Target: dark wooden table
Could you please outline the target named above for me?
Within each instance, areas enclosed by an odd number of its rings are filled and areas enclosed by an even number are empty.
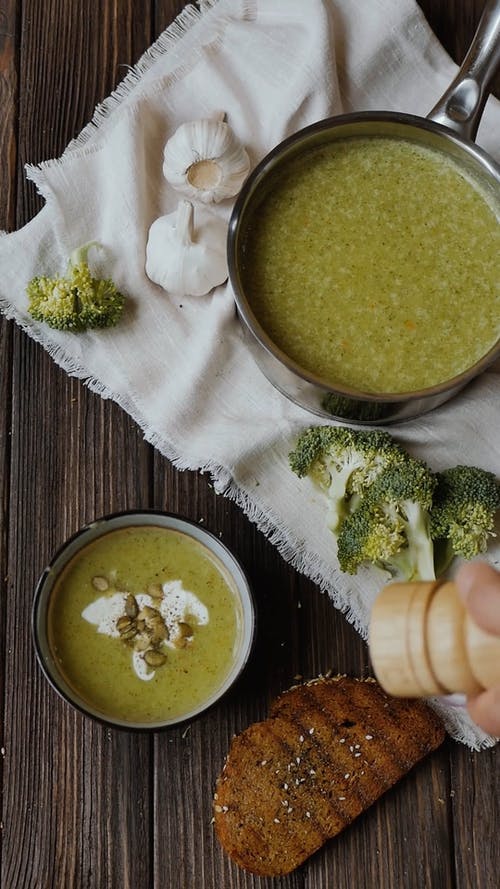
[[[43,351],[11,323],[0,323],[0,550],[1,888],[8,889],[219,889],[278,885],[290,889],[497,889],[500,885],[500,807],[496,749],[478,754],[450,741],[295,874],[277,881],[256,879],[231,865],[216,842],[211,824],[212,790],[233,733],[266,714],[269,701],[299,674],[308,678],[331,668],[364,676],[369,668],[366,646],[317,588],[286,565],[270,544],[232,503],[214,494],[208,476],[178,471],[143,441],[140,430],[115,404],[103,401],[58,369]],[[30,611],[36,577],[60,542],[85,522],[110,511],[141,507],[179,511],[216,531],[241,559],[254,585],[260,613],[259,639],[254,657],[233,695],[192,725],[149,736],[108,731],[70,710],[49,688],[36,665],[30,634]],[[31,218],[42,205],[32,185],[25,180],[22,165],[58,155],[89,119],[96,103],[102,100],[184,4],[166,0],[0,0],[0,229],[15,230]],[[457,61],[462,58],[482,8],[482,0],[422,0],[421,4],[438,36]]]

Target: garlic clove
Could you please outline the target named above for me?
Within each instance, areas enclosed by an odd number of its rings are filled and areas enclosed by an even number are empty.
[[[225,121],[218,119],[203,119],[182,124],[167,142],[164,151],[163,174],[173,188],[184,193],[188,197],[203,203],[218,202],[237,194],[250,170],[250,160],[245,148],[240,144],[231,128]]]
[[[154,221],[150,229],[146,250],[146,273],[152,281],[170,293],[198,296],[204,295],[227,279],[228,275],[226,250],[227,224],[201,208],[197,212],[196,227],[193,218],[193,206],[190,202],[181,200],[176,211]]]

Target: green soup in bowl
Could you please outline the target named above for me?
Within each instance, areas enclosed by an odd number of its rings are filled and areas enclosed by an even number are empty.
[[[198,525],[170,514],[150,512],[120,513],[89,525],[67,542],[41,577],[36,591],[33,614],[33,631],[38,658],[47,679],[66,700],[89,715],[116,726],[126,728],[160,728],[192,718],[218,700],[237,678],[249,657],[254,633],[254,611],[249,586],[241,567],[222,542]]]

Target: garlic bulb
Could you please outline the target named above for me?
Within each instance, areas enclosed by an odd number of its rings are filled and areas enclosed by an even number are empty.
[[[180,191],[190,198],[205,203],[218,202],[237,194],[250,169],[250,161],[246,151],[237,140],[229,125],[221,119],[203,119],[182,124],[168,141],[164,150],[163,172],[166,179],[176,190]]]
[[[224,282],[228,276],[226,253],[227,224],[213,216],[208,217],[206,212],[193,233],[193,205],[187,201],[181,200],[175,212],[159,218],[150,227],[146,251],[146,273],[151,280],[169,292],[198,296],[205,294],[214,287]]]

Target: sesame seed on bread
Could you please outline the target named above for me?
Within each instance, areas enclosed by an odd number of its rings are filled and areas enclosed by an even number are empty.
[[[422,702],[390,698],[373,679],[361,680],[340,676],[332,678],[320,678],[292,688],[280,695],[273,705],[268,719],[252,725],[233,739],[222,773],[218,779],[214,803],[214,824],[219,841],[232,859],[248,871],[261,876],[278,876],[291,872],[326,842],[340,832],[420,760],[442,743],[446,734],[437,716]]]

